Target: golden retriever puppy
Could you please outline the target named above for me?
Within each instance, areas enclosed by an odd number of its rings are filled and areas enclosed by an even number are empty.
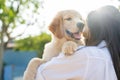
[[[34,80],[35,78],[35,77],[37,70],[38,66],[43,63],[50,60],[53,57],[58,56],[61,51],[64,53],[66,54],[64,55],[69,55],[73,54],[73,53],[77,47],[77,45],[84,45],[84,43],[81,38],[82,38],[82,32],[84,25],[84,21],[81,16],[77,11],[73,10],[66,10],[58,12],[54,19],[52,21],[50,25],[49,24],[49,29],[52,33],[52,39],[50,43],[49,41],[49,43],[45,45],[45,47],[42,59],[37,58],[33,58],[29,63],[27,68],[24,74],[24,80]],[[64,47],[63,45],[64,43]]]

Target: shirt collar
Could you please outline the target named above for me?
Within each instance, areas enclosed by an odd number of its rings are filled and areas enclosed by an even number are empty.
[[[107,46],[106,42],[103,40],[103,41],[99,43],[97,47],[102,48],[103,48]]]
[[[100,42],[97,47],[100,48],[105,48],[107,45],[105,41],[104,40]],[[77,51],[81,49],[87,47],[85,46],[80,46],[75,50]]]

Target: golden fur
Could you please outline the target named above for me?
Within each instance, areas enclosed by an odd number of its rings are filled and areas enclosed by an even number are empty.
[[[52,33],[52,38],[51,42],[45,45],[45,47],[42,59],[37,58],[33,58],[29,63],[27,68],[24,74],[24,80],[34,80],[35,78],[35,77],[37,70],[38,66],[43,63],[50,60],[53,57],[57,56],[62,50],[62,52],[66,54],[64,55],[69,55],[73,54],[73,53],[77,47],[77,44],[80,45],[82,44],[83,46],[83,42],[80,42],[82,41],[74,38],[79,38],[80,35],[81,37],[81,31],[83,30],[78,29],[80,26],[78,28],[77,24],[80,23],[84,23],[84,21],[81,16],[77,11],[71,10],[64,10],[66,11],[61,11],[57,13],[57,14],[51,23],[49,27],[49,29]],[[71,36],[66,33],[67,30],[68,32],[72,34]],[[75,42],[77,43],[74,43]]]

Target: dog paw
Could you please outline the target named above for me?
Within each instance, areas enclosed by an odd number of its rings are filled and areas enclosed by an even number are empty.
[[[77,48],[77,44],[75,42],[71,41],[68,41],[64,43],[62,47],[62,52],[67,56],[72,55],[75,51]]]

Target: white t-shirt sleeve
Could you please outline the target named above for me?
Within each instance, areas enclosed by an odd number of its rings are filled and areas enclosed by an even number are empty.
[[[105,55],[104,51],[93,47],[91,48],[93,49],[89,48],[84,49],[84,48],[76,52],[75,53],[74,55],[70,56],[66,56],[62,53],[57,57],[55,57],[50,61],[46,63],[41,65],[38,69],[37,75],[36,76],[36,80],[117,80],[113,66],[110,59],[106,59],[106,58],[110,58],[109,57]]]

